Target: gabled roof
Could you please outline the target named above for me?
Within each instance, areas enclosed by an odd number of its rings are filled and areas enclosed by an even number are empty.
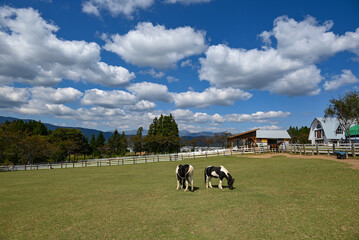
[[[228,137],[228,139],[235,138],[245,135],[255,132],[255,137],[258,138],[277,139],[292,139],[286,130],[260,130],[259,128],[257,129],[256,129],[245,132]]]
[[[235,138],[242,135],[248,134],[254,132],[255,132],[260,129],[258,128],[256,129],[255,129],[245,132],[231,136],[228,137],[228,139]]]
[[[258,130],[256,136],[258,138],[276,139],[292,139],[286,130]]]
[[[339,126],[339,123],[336,118],[327,118],[324,122],[324,118],[322,118],[318,117],[314,119],[312,123],[313,124],[316,120],[320,122],[321,125],[327,139],[339,139],[344,138],[344,133],[342,134],[336,134],[336,131]]]

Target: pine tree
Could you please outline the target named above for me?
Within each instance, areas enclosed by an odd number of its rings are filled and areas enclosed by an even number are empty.
[[[149,132],[145,139],[146,146],[148,151],[157,153],[159,152],[163,153],[167,153],[178,152],[180,147],[180,143],[178,126],[175,121],[172,115],[168,116],[160,115],[159,119],[155,118],[149,128]]]
[[[140,154],[143,150],[143,137],[142,135],[143,129],[141,126],[137,131],[136,135],[132,138],[133,144],[133,150],[135,153],[140,152]]]

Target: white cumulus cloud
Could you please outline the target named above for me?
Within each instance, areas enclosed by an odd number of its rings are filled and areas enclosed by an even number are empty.
[[[176,106],[182,108],[189,107],[204,108],[208,107],[212,105],[232,105],[235,101],[242,100],[247,100],[252,97],[252,94],[243,91],[239,89],[231,88],[218,89],[218,88],[211,87],[202,92],[197,92],[191,91],[180,93],[172,93],[173,98]]]
[[[231,114],[225,115],[225,117],[226,121],[233,122],[265,122],[269,120],[270,119],[272,119],[280,117],[288,117],[290,114],[290,112],[276,111],[270,111],[266,112],[258,111],[258,112],[251,114]]]
[[[83,2],[82,7],[82,11],[88,14],[92,14],[96,16],[100,16],[100,11],[101,11],[105,10],[110,12],[112,16],[117,16],[121,14],[126,16],[127,17],[131,17],[134,12],[138,9],[146,9],[150,7],[154,2],[154,0],[88,0]]]
[[[127,89],[136,95],[139,99],[153,101],[157,101],[168,102],[172,101],[172,97],[168,91],[168,87],[165,85],[155,83],[147,82],[140,82],[142,83],[138,83],[130,85]]]
[[[71,80],[78,81],[82,80],[109,86],[119,86],[129,84],[127,83],[136,76],[123,67],[112,66],[100,61],[100,46],[94,42],[76,41],[70,41],[57,38],[55,34],[59,29],[57,26],[44,20],[37,11],[31,8],[25,9],[18,9],[5,6],[0,8],[0,84],[10,84],[14,82],[19,82],[33,85],[50,86],[54,86],[65,78]]]
[[[335,90],[344,85],[348,85],[353,84],[359,82],[358,78],[355,77],[353,73],[349,70],[342,70],[342,74],[340,75],[336,75],[332,77],[332,80],[324,82],[324,89],[327,91]]]
[[[18,88],[7,86],[2,86],[4,87],[0,87],[0,108],[10,108],[19,106],[28,102],[30,95],[29,91],[26,89],[22,88]]]
[[[136,104],[137,100],[136,96],[130,93],[124,91],[118,90],[107,91],[96,89],[85,90],[85,94],[81,102],[84,105],[91,105],[104,107],[109,108],[116,108],[121,107],[125,105],[132,105]]]
[[[203,53],[207,47],[205,40],[205,33],[202,31],[197,31],[190,27],[181,27],[174,29],[167,29],[162,25],[154,25],[149,22],[142,22],[137,25],[135,29],[130,31],[124,35],[116,34],[109,36],[111,37],[105,36],[103,38],[106,42],[104,49],[115,53],[122,57],[125,61],[138,66],[147,66],[157,68],[170,68],[176,66],[178,61],[186,57]]]
[[[28,90],[31,92],[32,98],[33,99],[41,100],[45,103],[52,103],[61,104],[71,102],[75,102],[81,97],[82,97],[83,93],[76,89],[70,87],[66,88],[58,88],[56,89],[48,87],[35,87]]]
[[[306,95],[314,95],[320,92],[320,83],[324,78],[320,75],[320,71],[315,64],[336,54],[343,51],[349,51],[359,55],[359,28],[354,32],[347,32],[342,35],[337,35],[329,30],[333,27],[333,21],[328,21],[320,25],[313,17],[306,17],[303,21],[298,22],[293,19],[284,16],[277,18],[274,22],[274,28],[270,31],[265,31],[260,34],[265,44],[262,50],[254,49],[236,49],[222,44],[210,46],[205,53],[205,58],[200,58],[201,68],[199,71],[199,79],[209,81],[212,85],[220,87],[236,87],[246,90],[257,89],[264,90],[268,90],[273,93],[291,96]],[[277,46],[271,47],[273,37],[276,40]]]
[[[277,18],[274,22],[274,27],[272,31],[262,33],[262,35],[266,41],[272,36],[277,40],[277,49],[282,56],[292,59],[300,59],[300,60],[310,64],[315,63],[321,60],[329,57],[339,52],[346,50],[356,52],[358,53],[359,47],[359,28],[354,32],[348,32],[341,36],[339,36],[334,33],[329,31],[333,25],[333,21],[326,21],[321,25],[311,16],[306,17],[303,21],[299,22],[285,16]]]

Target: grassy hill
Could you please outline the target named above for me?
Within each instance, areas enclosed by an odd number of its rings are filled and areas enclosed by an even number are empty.
[[[169,162],[103,167],[7,172],[0,174],[0,239],[219,239],[359,239],[359,170],[348,169],[346,164],[327,160],[274,157],[267,159],[255,159],[229,156],[190,160],[182,162]],[[222,164],[229,170],[236,180],[234,190],[205,189],[203,171],[205,166]],[[194,192],[185,192],[176,189],[175,166],[180,163],[191,163],[194,167]],[[212,180],[213,185],[217,187],[218,181]],[[227,186],[226,180],[223,185]]]

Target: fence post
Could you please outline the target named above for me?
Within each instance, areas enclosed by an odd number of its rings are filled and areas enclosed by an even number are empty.
[[[89,161],[85,160],[85,167],[87,167],[87,162]]]
[[[304,155],[306,155],[306,151],[304,143],[303,145]]]
[[[333,153],[334,155],[335,147],[335,143],[333,143]]]
[[[316,146],[317,155],[319,155],[319,148],[317,143]]]
[[[171,162],[172,160],[171,155],[169,155],[170,159]]]
[[[73,169],[75,166],[75,162],[73,162]]]
[[[61,161],[61,170],[63,167],[63,163]]]
[[[122,165],[124,165],[124,158],[122,158]]]
[[[109,158],[109,166],[111,166],[111,160]]]
[[[147,163],[147,158],[145,154],[145,163]]]
[[[102,161],[100,159],[100,168],[102,165]]]
[[[159,155],[157,155],[157,159],[159,163]]]
[[[352,144],[352,155],[354,159],[355,157],[355,147],[353,142]]]

